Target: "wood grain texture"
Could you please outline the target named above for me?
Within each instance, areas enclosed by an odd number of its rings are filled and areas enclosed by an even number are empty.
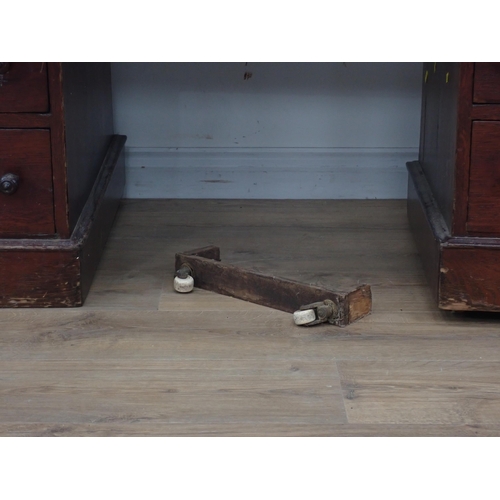
[[[441,243],[449,237],[449,231],[431,191],[419,162],[412,162],[407,164],[409,175],[408,184],[407,213],[410,227],[421,258],[424,270],[433,295],[437,299],[439,291],[439,275]]]
[[[425,63],[424,67],[421,132],[421,141],[419,155],[419,161],[448,227],[452,228],[454,222],[453,218],[454,204],[455,151],[457,143],[457,132],[458,96],[460,88],[460,65],[456,63]]]
[[[472,140],[470,164],[470,179],[467,226],[469,232],[488,233],[491,237],[500,234],[500,221],[498,216],[500,212],[500,122],[492,121],[474,121],[472,128]]]
[[[37,128],[46,129],[50,127],[53,121],[53,118],[51,114],[16,113],[0,113],[0,128]]]
[[[391,362],[374,360],[370,362],[342,361],[338,362],[346,404],[347,415],[350,423],[407,424],[422,424],[481,425],[496,424],[500,407],[500,377],[496,363],[462,361],[458,362],[443,361]]]
[[[50,130],[26,129],[5,129],[0,131],[0,177],[7,173],[11,173],[19,176],[19,186],[16,192],[10,195],[0,193],[0,237],[26,237],[40,235],[54,235],[55,231],[54,216],[50,136]]]
[[[435,165],[429,165],[430,168],[425,171],[428,180],[432,187],[433,192],[448,227],[451,231],[456,225],[456,204],[455,199],[457,195],[455,187],[456,182],[455,178],[456,172],[455,168],[457,152],[462,146],[460,142],[460,133],[457,124],[462,104],[463,81],[461,79],[463,68],[461,64],[455,63],[438,63],[436,76],[439,81],[440,90],[439,109],[432,111],[438,114],[437,156]]]
[[[82,302],[86,299],[94,276],[109,236],[123,194],[125,182],[124,151],[126,136],[116,136],[112,138],[98,174],[71,238],[79,245],[79,257],[81,273],[81,286]]]
[[[454,169],[454,192],[453,223],[450,229],[453,236],[462,236],[466,234],[466,227],[468,203],[471,137],[472,119],[472,101],[473,85],[474,63],[459,63],[457,104],[458,108],[457,113],[450,116],[450,120],[456,117],[456,122],[447,124],[453,126],[456,132],[456,150],[448,150],[450,156],[444,158],[446,163],[442,164],[438,168]]]
[[[58,235],[63,238],[70,238],[91,191],[112,138],[113,132],[110,74],[110,63],[48,63],[49,88],[51,101],[50,123],[52,146],[52,156],[54,175],[54,197],[56,226]],[[41,118],[34,116],[34,121]]]
[[[91,194],[71,238],[67,239],[0,239],[0,307],[68,307],[81,306],[89,289],[118,207],[124,183],[123,148],[125,141],[125,136],[114,136]]]
[[[482,62],[480,63],[475,63],[474,80],[474,93],[473,98],[475,103],[500,103],[500,63],[496,62]]]
[[[178,437],[193,436],[202,437],[206,436],[249,437],[259,437],[263,435],[263,425],[257,423],[219,424],[204,423],[198,424],[173,423],[173,424],[158,423],[154,424],[136,422],[130,424],[110,422],[108,423],[74,424],[35,423],[31,424],[0,424],[0,436],[23,437],[39,436],[44,437],[77,437],[81,436],[96,437],[126,436],[133,437]],[[272,436],[294,437],[298,436],[311,437],[370,437],[374,436],[401,437],[500,437],[500,427],[489,425],[440,425],[430,424],[426,425],[390,424],[333,424],[327,425],[276,423],[265,423],[265,435]]]
[[[51,305],[55,307],[66,307],[81,303],[80,284],[80,268],[78,260],[78,252],[69,250],[63,249],[59,251],[45,251],[33,252],[20,250],[0,251],[0,307],[43,307]]]
[[[183,360],[149,361],[147,369],[140,361],[114,362],[112,371],[107,360],[93,362],[72,360],[58,363],[56,368],[52,362],[3,362],[0,378],[9,384],[9,391],[2,391],[2,405],[0,409],[0,421],[5,422],[23,421],[27,422],[96,423],[108,422],[123,423],[147,422],[153,426],[155,422],[197,424],[210,423],[258,423],[307,424],[346,423],[338,376],[334,364],[327,361],[244,359],[227,360],[223,363],[215,359],[198,361],[192,359],[187,365]],[[39,375],[35,384],[31,379],[33,371]]]
[[[69,202],[67,184],[66,130],[65,125],[62,74],[62,64],[57,62],[48,63],[48,73],[49,89],[51,104],[50,121],[53,175],[54,193],[54,215],[56,226],[56,231],[60,238],[70,238],[71,234],[69,223],[69,214],[68,210]]]
[[[109,146],[113,133],[113,123],[111,85],[111,71],[109,63],[62,63],[62,75],[63,107],[67,177],[69,228],[71,234],[87,200]]]
[[[471,120],[500,120],[500,104],[490,104],[488,105],[473,105],[471,112]]]
[[[0,74],[0,113],[45,113],[49,111],[49,101],[47,75],[47,67],[46,63],[36,62],[38,63],[19,62],[21,63],[10,63],[8,71],[4,74]]]
[[[124,200],[85,305],[76,309],[0,309],[0,436],[495,436],[499,435],[500,397],[500,334],[498,314],[439,311],[428,288],[407,221],[405,201],[310,201]],[[211,238],[221,242],[227,262],[274,270],[284,277],[332,286],[368,277],[372,280],[373,314],[342,329],[329,324],[307,329],[294,326],[291,314],[198,289],[187,295],[175,294],[172,287],[174,255],[179,248],[195,248],[214,243]]]
[[[497,262],[500,255],[500,240],[493,238],[451,237],[427,182],[418,162],[412,162],[407,165],[409,170],[408,215],[409,221],[422,261],[423,267],[438,307],[445,310],[466,311],[500,311],[500,276]]]
[[[500,253],[500,246],[491,248],[471,247],[462,248],[452,247],[443,249],[440,273],[440,297],[439,306],[444,309],[457,310],[469,310],[500,311],[500,270],[498,264]]]

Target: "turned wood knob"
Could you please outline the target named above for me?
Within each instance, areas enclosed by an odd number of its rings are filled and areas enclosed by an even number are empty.
[[[10,63],[8,62],[0,62],[0,74],[5,74],[9,71],[10,67]]]
[[[0,191],[5,194],[9,195],[14,194],[17,190],[19,186],[19,176],[11,173],[7,173],[1,177],[0,182]]]

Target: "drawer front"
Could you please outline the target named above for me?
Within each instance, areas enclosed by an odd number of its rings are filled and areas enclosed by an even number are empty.
[[[488,104],[500,103],[500,63],[475,63],[474,68],[474,82],[473,101],[476,103],[490,103]]]
[[[21,113],[25,112],[42,113],[49,111],[49,101],[48,88],[47,67],[47,63],[0,63],[0,113]]]
[[[41,235],[51,235],[55,233],[50,136],[49,130],[38,129],[0,129],[0,237],[19,237]]]
[[[472,128],[471,157],[467,228],[469,232],[490,233],[500,233],[500,122],[494,121],[473,121]]]

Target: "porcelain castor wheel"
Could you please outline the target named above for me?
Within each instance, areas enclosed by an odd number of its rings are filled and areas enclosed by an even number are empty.
[[[312,309],[309,309],[305,310],[298,310],[293,313],[293,319],[295,324],[299,326],[304,325],[311,323],[316,320],[316,314],[314,310]]]
[[[176,275],[174,279],[174,288],[176,292],[183,293],[188,293],[192,291],[194,287],[194,280],[192,276],[192,271],[190,267],[185,264],[176,271]]]
[[[181,278],[175,277],[174,280],[174,290],[180,293],[188,293],[192,291],[194,287],[194,279],[190,276],[186,277],[188,278]]]

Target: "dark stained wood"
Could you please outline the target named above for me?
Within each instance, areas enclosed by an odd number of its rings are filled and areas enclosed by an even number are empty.
[[[51,126],[54,178],[54,207],[57,233],[62,237],[69,238],[73,230],[89,195],[113,134],[110,69],[109,63],[49,63],[48,70],[52,117]]]
[[[422,106],[421,138],[419,160],[438,205],[450,230],[454,224],[454,214],[455,152],[457,148],[457,117],[461,110],[459,105],[462,88],[462,67],[457,63],[425,63],[424,68]]]
[[[500,311],[500,268],[498,264],[500,260],[500,246],[490,248],[472,247],[466,248],[449,247],[445,246],[442,251],[442,260],[440,272],[440,294],[439,305],[441,309],[470,311]]]
[[[473,105],[471,112],[471,120],[500,120],[500,104],[496,104],[486,105],[482,104],[480,105]]]
[[[15,114],[13,113],[0,113],[0,128],[41,128],[46,129],[50,128],[53,122],[53,118],[50,113],[46,114],[20,113]]]
[[[72,238],[81,242],[79,252],[81,271],[81,279],[82,299],[84,301],[90,289],[91,284],[113,224],[122,197],[125,184],[125,173],[123,149],[126,140],[126,136],[114,136],[112,140],[99,174],[78,222]]]
[[[46,63],[40,63],[19,62],[17,63],[9,63],[8,70],[4,73],[0,73],[0,113],[43,113],[49,111],[49,101],[47,79],[47,68]]]
[[[500,63],[496,62],[483,62],[479,63],[475,63],[474,84],[474,102],[479,103],[500,103]]]
[[[91,194],[71,238],[67,239],[29,239],[0,239],[0,307],[73,307],[82,305],[91,283],[117,210],[119,199],[123,191],[124,179],[123,147],[126,139],[124,136],[114,136]]]
[[[438,115],[438,141],[437,162],[432,169],[426,171],[426,175],[432,187],[433,192],[447,226],[451,229],[454,223],[454,185],[455,179],[454,160],[457,148],[457,123],[460,83],[460,65],[456,63],[438,63],[438,69],[436,75],[440,89],[440,97]]]
[[[18,237],[40,235],[53,235],[55,231],[53,208],[53,198],[50,135],[49,130],[37,129],[2,129],[0,133],[0,177],[8,173],[19,175],[19,187],[15,193],[9,195],[0,193],[0,237],[13,236]]]
[[[407,166],[409,174],[408,183],[408,190],[407,209],[409,222],[416,245],[420,255],[426,277],[430,285],[433,296],[437,301],[439,290],[440,251],[441,243],[449,238],[449,232],[424,174],[418,162],[408,162]]]
[[[81,305],[80,276],[80,267],[76,249],[30,251],[26,249],[20,250],[2,250],[0,241],[0,307],[64,307]]]
[[[440,172],[436,167],[438,159],[439,108],[441,89],[437,72],[437,63],[425,63],[423,69],[422,90],[422,111],[420,141],[419,161],[424,171],[438,176]],[[433,181],[427,181],[433,184],[440,184],[441,179],[438,178]]]
[[[467,229],[471,232],[491,233],[491,235],[499,235],[500,229],[500,121],[474,121],[472,131],[472,144],[470,164],[470,181],[468,211]]]
[[[452,237],[447,231],[441,214],[432,196],[432,192],[417,162],[411,162],[407,164],[409,172],[408,215],[415,242],[421,256],[424,270],[439,309],[459,311],[500,311],[500,268],[497,264],[500,260],[500,240],[491,238]]]
[[[437,63],[437,76],[440,66],[446,77],[441,76],[435,86],[424,84],[424,106],[420,157],[422,161],[409,163],[408,216],[425,271],[439,308],[447,310],[500,311],[500,295],[497,291],[500,284],[500,221],[500,109],[495,92],[500,92],[500,63]],[[425,71],[429,72],[430,67],[427,63]]]
[[[338,307],[339,315],[334,324],[338,326],[345,326],[365,316],[371,312],[371,288],[367,285],[363,285],[350,292],[337,292],[325,288],[312,285],[307,285],[291,280],[266,275],[220,262],[220,251],[218,247],[211,246],[190,252],[175,254],[175,270],[186,264],[193,270],[193,276],[197,287],[287,312],[294,312],[302,306],[328,299],[333,301]]]
[[[63,96],[62,81],[62,63],[48,63],[48,69],[49,87],[51,102],[51,137],[52,153],[54,196],[54,215],[57,234],[62,238],[69,238],[71,234],[69,223],[69,217],[68,208],[69,204],[67,184],[66,139]]]
[[[111,71],[109,63],[62,63],[62,81],[64,109],[65,143],[67,178],[69,225],[70,234],[74,228],[92,189],[93,185],[109,146],[113,131],[113,121],[111,87]]]
[[[123,146],[126,137],[113,136],[110,63],[13,63],[6,74],[0,77],[0,165],[3,169],[0,176],[8,172],[21,176],[20,188],[12,195],[0,194],[0,239],[0,252],[2,256],[2,267],[0,271],[1,307],[24,307],[77,306],[82,304],[89,289],[122,195],[124,183]],[[9,259],[16,263],[9,274]]]
[[[471,129],[472,123],[471,119],[472,103],[472,86],[474,67],[474,63],[460,63],[458,101],[458,113],[454,126],[457,134],[456,147],[456,152],[450,152],[450,156],[444,159],[445,163],[440,164],[437,168],[454,168],[454,174],[453,223],[451,230],[453,236],[466,235],[467,206],[469,183],[470,149],[471,141]],[[454,115],[449,119],[455,119]]]

